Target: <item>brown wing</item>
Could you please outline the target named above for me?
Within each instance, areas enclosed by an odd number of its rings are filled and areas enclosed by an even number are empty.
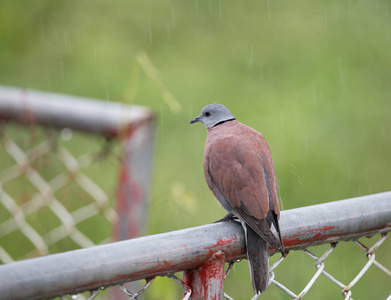
[[[269,209],[269,193],[266,182],[265,175],[275,178],[274,172],[269,175],[263,164],[270,152],[266,143],[261,135],[252,134],[249,137],[236,135],[228,135],[223,138],[216,139],[210,146],[206,163],[211,182],[208,186],[215,185],[214,189],[218,189],[217,193],[221,193],[241,218],[256,232],[270,244],[277,249],[281,249],[281,243],[272,233],[265,220]],[[278,204],[273,201],[274,209],[278,211]]]

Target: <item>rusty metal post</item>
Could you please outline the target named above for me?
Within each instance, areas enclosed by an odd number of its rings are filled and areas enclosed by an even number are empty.
[[[185,283],[191,287],[192,291],[190,299],[193,300],[217,300],[224,299],[224,267],[226,260],[225,252],[219,251],[215,253],[214,252],[213,256],[197,269],[189,270],[184,272],[183,279]]]
[[[145,107],[98,100],[81,97],[56,94],[12,87],[0,86],[0,121],[11,121],[26,125],[33,124],[81,131],[104,136],[110,139],[118,139],[121,144],[121,159],[117,192],[117,205],[118,219],[112,230],[112,240],[117,241],[138,237],[144,232],[147,218],[147,207],[149,200],[149,188],[151,176],[154,140],[155,118],[151,110]],[[121,299],[125,294],[121,292],[116,296],[112,299]]]
[[[119,222],[115,227],[113,235],[115,240],[122,240],[139,236],[145,227],[146,211],[146,206],[148,202],[152,164],[155,118],[151,110],[145,107],[134,105],[124,105],[124,104],[74,96],[63,95],[5,86],[0,86],[0,121],[11,121],[26,125],[35,124],[59,128],[66,128],[100,135],[113,139],[120,139],[122,148],[122,158],[119,176],[119,184],[117,196],[117,210],[119,214]]]
[[[147,221],[147,208],[149,200],[149,195],[153,155],[154,133],[154,119],[152,115],[146,115],[145,119],[138,122],[135,127],[133,123],[124,129],[120,135],[122,152],[121,163],[119,175],[119,182],[117,194],[117,212],[119,217],[117,223],[114,227],[113,237],[115,241],[119,241],[138,237],[144,232]],[[129,299],[120,289],[111,289],[110,299],[123,300]],[[126,284],[129,290],[136,291],[140,288],[139,282],[131,282]]]
[[[154,119],[152,114],[147,116],[142,120],[135,124],[131,124],[120,134],[122,151],[121,165],[119,175],[119,183],[117,195],[117,211],[119,216],[119,220],[114,229],[114,237],[116,241],[138,237],[145,229],[150,186],[153,155],[154,133]]]
[[[221,278],[206,267],[213,254],[222,251],[228,261],[245,258],[245,239],[242,227],[235,222],[222,222],[202,226],[137,238],[119,242],[82,249],[0,265],[0,298],[9,299],[35,299],[52,298],[58,295],[72,294],[107,286],[112,286],[135,280],[174,274],[172,273],[201,268],[207,274],[215,274],[207,279],[213,284],[214,278]],[[391,192],[388,192],[282,211],[280,225],[286,250],[302,249],[315,245],[332,243],[391,231]],[[186,285],[195,285],[195,295],[199,294],[196,283],[203,281],[195,277],[199,275],[188,272],[185,276]],[[222,273],[224,258],[219,266],[211,269]],[[368,211],[368,203],[372,205]]]

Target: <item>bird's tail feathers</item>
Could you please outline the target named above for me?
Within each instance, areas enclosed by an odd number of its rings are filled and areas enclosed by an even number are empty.
[[[253,288],[256,293],[262,292],[266,290],[268,286],[269,274],[269,247],[267,242],[262,238],[249,226],[245,223],[245,231],[247,250],[247,254],[249,265]]]

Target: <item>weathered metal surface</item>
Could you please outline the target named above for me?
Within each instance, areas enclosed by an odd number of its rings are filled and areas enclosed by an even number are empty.
[[[186,271],[183,276],[183,281],[192,288],[192,291],[190,299],[193,300],[218,300],[224,298],[224,266],[226,261],[225,252],[219,251],[214,253],[212,257],[199,267],[198,268]]]
[[[119,217],[117,222],[113,228],[113,236],[115,241],[124,240],[137,237],[145,233],[147,221],[150,187],[153,157],[155,123],[151,118],[146,120],[133,127],[121,136],[121,150],[122,152],[118,183],[116,211]],[[118,289],[113,289],[110,291],[111,299],[120,300],[124,300],[129,299],[127,295]],[[130,285],[132,289],[137,289],[139,284],[135,282]]]
[[[285,248],[289,250],[297,248],[304,248],[307,246],[334,242],[342,240],[347,240],[362,236],[370,236],[377,233],[386,232],[391,230],[391,192],[381,193],[344,200],[331,202],[284,211],[281,215],[281,228],[283,228],[283,237]]]
[[[0,294],[6,299],[32,299],[43,298],[61,294],[73,293],[128,281],[168,274],[179,271],[198,268],[220,250],[225,254],[227,261],[245,257],[244,235],[241,226],[231,221],[213,224],[155,235],[59,254],[12,263],[0,267]],[[283,211],[280,225],[286,250],[370,235],[391,230],[391,192],[373,195]]]
[[[119,176],[119,184],[117,194],[117,212],[119,216],[119,221],[114,230],[114,234],[115,240],[123,240],[140,236],[145,230],[147,211],[147,205],[149,200],[149,196],[152,167],[154,142],[154,131],[155,123],[148,119],[131,129],[121,140],[122,147],[122,153]]]
[[[126,105],[109,101],[105,101],[75,96],[70,96],[5,86],[0,86],[0,120],[17,122],[23,124],[37,124],[60,128],[68,128],[83,131],[101,134],[110,137],[116,137],[130,130],[140,122],[144,121],[149,118],[153,118],[151,111],[145,107],[134,105]]]
[[[118,103],[74,96],[69,96],[11,87],[0,86],[0,121],[13,122],[28,125],[40,125],[58,128],[67,128],[77,131],[82,131],[111,138],[116,138],[121,144],[121,159],[119,167],[119,174],[116,206],[119,218],[113,229],[114,240],[123,240],[139,236],[144,231],[147,218],[147,209],[149,198],[153,154],[155,121],[151,110],[137,105],[126,105]],[[126,296],[123,292],[113,297],[117,299]]]

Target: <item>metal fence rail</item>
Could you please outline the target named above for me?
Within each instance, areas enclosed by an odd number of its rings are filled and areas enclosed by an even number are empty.
[[[179,271],[185,271],[184,282],[174,277],[184,285],[186,292],[185,298],[188,299],[200,292],[195,281],[190,285],[189,279],[194,279],[201,268],[216,268],[223,271],[225,261],[234,261],[245,257],[244,235],[240,225],[230,222],[224,222],[155,235],[104,245],[12,263],[0,266],[0,295],[6,299],[35,299],[53,297],[58,295],[73,294],[89,290],[94,296],[99,288],[145,278],[149,286],[155,276],[170,276]],[[284,259],[279,259],[270,269],[270,283],[279,287],[294,299],[301,299],[322,273],[340,287],[345,299],[351,299],[351,289],[372,264],[381,269],[387,276],[391,276],[391,272],[375,260],[374,252],[386,238],[386,233],[391,230],[391,192],[372,195],[283,211],[280,224],[286,250],[305,249],[309,246],[331,243],[331,247],[320,258],[305,250],[308,255],[316,261],[316,273],[304,289],[297,295],[275,280],[273,271]],[[324,270],[324,261],[339,241],[380,234],[381,238],[373,247],[367,247],[357,242],[366,252],[368,263],[350,283],[345,285]],[[215,283],[208,283],[212,287],[210,291],[220,298],[223,292],[223,272],[218,272]],[[210,263],[212,258],[216,262]]]
[[[59,128],[66,128],[98,134],[108,137],[117,137],[134,129],[153,118],[151,111],[144,107],[136,105],[125,105],[118,103],[82,97],[71,96],[37,91],[4,86],[0,86],[0,120],[16,122],[28,125],[41,125]]]
[[[28,257],[50,253],[49,247],[68,237],[79,247],[86,247],[96,244],[78,227],[85,221],[100,215],[104,216],[109,225],[114,225],[113,235],[115,240],[119,240],[138,236],[145,226],[146,208],[149,196],[149,185],[151,174],[154,131],[154,116],[150,110],[144,107],[73,96],[62,95],[10,87],[0,86],[0,142],[5,152],[1,154],[3,163],[7,157],[11,164],[0,170],[0,211],[7,212],[0,215],[0,239],[8,238],[17,231],[23,234],[24,242],[33,245],[35,251],[23,254]],[[106,191],[90,177],[86,175],[85,170],[92,166],[97,166],[106,159],[112,161],[115,169],[112,186],[118,185],[116,189]],[[102,149],[92,152],[90,147],[86,147],[81,155],[76,155],[58,142],[63,137],[70,139],[74,133],[87,133],[82,139],[99,139]],[[59,198],[59,193],[71,186],[77,189],[79,205],[69,206],[69,199]],[[56,220],[51,222],[58,226],[39,231],[37,224],[32,224],[30,220],[50,217],[54,213]],[[10,262],[20,257],[16,257],[0,243],[0,262]],[[15,130],[8,130],[13,124],[23,125]],[[18,190],[29,187],[25,193],[21,195]],[[22,187],[12,188],[12,186],[24,182]],[[115,197],[117,205],[117,212],[113,207]],[[103,242],[110,240],[108,235]],[[114,153],[115,146],[120,149]],[[50,212],[44,212],[48,208]]]
[[[154,132],[155,125],[153,112],[145,107],[74,96],[70,96],[11,87],[0,86],[0,264],[28,258],[71,250],[138,236],[144,231],[146,220],[152,164]],[[113,295],[114,299],[121,299],[122,291],[119,296]]]
[[[108,241],[112,224],[114,240],[133,238],[143,231],[150,175],[153,140],[154,118],[151,112],[146,108],[84,98],[0,86],[0,262],[9,264],[0,265],[0,299],[38,299],[58,296],[62,299],[82,299],[109,296],[99,291],[104,287],[119,286],[110,290],[112,299],[135,299],[153,284],[154,276],[166,276],[178,282],[183,288],[184,299],[233,299],[224,292],[224,281],[235,260],[245,258],[244,239],[241,227],[232,222],[208,225],[99,246],[92,245]],[[390,266],[375,255],[383,253],[387,233],[391,228],[391,192],[284,211],[281,215],[281,224],[285,246],[289,250],[300,250],[276,261],[270,268],[269,284],[278,287],[292,299],[300,299],[307,295],[319,278],[326,278],[338,287],[344,299],[353,299],[357,284],[365,274],[369,274],[374,269],[391,278]],[[333,275],[327,267],[332,260],[328,257],[352,243],[369,260],[360,267],[351,279],[341,280],[340,274]],[[289,286],[280,275],[279,271],[302,252],[315,267],[312,277],[303,285]],[[112,182],[106,185],[97,179],[106,171],[104,161],[113,163]],[[71,144],[80,146],[86,139],[96,139],[101,148],[82,147],[82,151],[74,151]],[[62,253],[16,262],[12,261],[61,251]],[[331,244],[328,249],[317,255],[319,247],[307,248],[322,244]],[[369,247],[364,237],[374,235],[376,240]],[[90,247],[85,249],[66,252],[69,243],[71,248]],[[143,288],[134,280],[145,279],[147,284]],[[183,281],[174,274],[183,271]],[[113,206],[114,198],[117,204],[117,212]],[[39,223],[42,218],[51,222]],[[336,243],[348,239],[350,243]],[[20,186],[28,188],[22,193]],[[136,283],[125,287],[126,282]],[[71,137],[72,144],[65,143]],[[227,261],[228,269],[223,269]]]

